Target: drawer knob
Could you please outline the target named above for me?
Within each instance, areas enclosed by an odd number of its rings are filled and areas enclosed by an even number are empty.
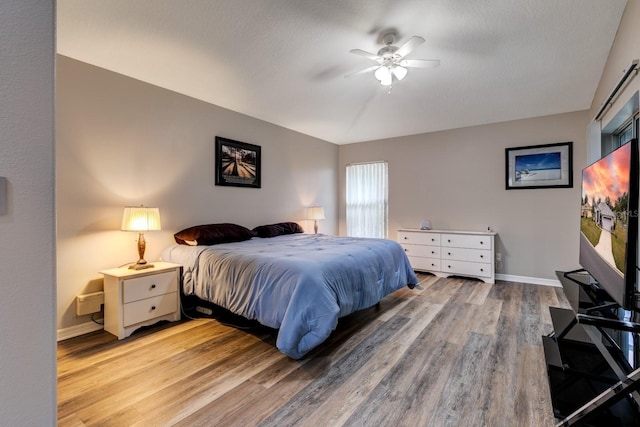
[[[434,238],[431,239],[433,243],[435,240]]]
[[[154,305],[152,306],[151,307],[152,312],[154,310],[156,310],[156,306]]]
[[[483,258],[483,255],[480,255],[480,258]]]
[[[405,236],[404,239],[407,240],[408,240],[408,237]]]
[[[407,252],[409,251],[405,248],[404,251]]]
[[[448,264],[448,268],[451,268],[450,264],[449,266]]]
[[[451,241],[452,240],[448,239],[447,242],[450,243]]]
[[[151,289],[155,289],[156,287],[155,283],[154,285],[153,283],[151,286]]]
[[[431,251],[432,254],[435,254],[435,251]]]
[[[480,271],[482,272],[485,270],[482,268],[480,268]]]
[[[481,246],[483,243],[483,241],[480,241]]]
[[[448,252],[448,255],[451,255],[451,252]]]

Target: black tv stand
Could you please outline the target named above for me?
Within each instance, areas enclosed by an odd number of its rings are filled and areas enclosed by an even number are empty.
[[[542,336],[554,414],[558,420],[557,426],[571,425],[594,426],[601,425],[640,426],[640,360],[638,356],[640,348],[640,323],[622,320],[618,316],[621,309],[604,291],[594,284],[592,279],[583,269],[567,272],[556,272],[572,309],[549,307],[554,330],[550,335]]]

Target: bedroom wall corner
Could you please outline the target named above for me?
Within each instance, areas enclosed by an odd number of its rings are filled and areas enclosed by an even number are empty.
[[[58,55],[56,117],[57,147],[58,269],[58,328],[63,335],[90,321],[88,316],[76,317],[74,299],[77,295],[102,289],[102,277],[98,271],[137,261],[136,234],[119,231],[123,206],[143,204],[160,208],[162,231],[145,233],[147,244],[146,260],[157,260],[162,250],[173,243],[173,233],[193,225],[224,222],[233,222],[250,228],[281,221],[296,221],[311,233],[313,224],[304,219],[304,207],[316,204],[324,206],[327,219],[320,224],[320,231],[329,234],[337,234],[337,169],[338,149],[336,145],[66,57]],[[262,189],[215,186],[215,135],[262,146]]]
[[[389,163],[389,238],[395,239],[398,228],[418,228],[422,219],[429,219],[434,229],[487,230],[489,226],[498,233],[496,240],[496,251],[502,253],[502,260],[495,272],[502,277],[529,277],[555,281],[555,270],[577,268],[581,169],[585,166],[586,152],[586,127],[589,119],[587,110],[575,112],[375,141],[340,146],[339,159],[340,189],[344,189],[345,167],[349,163],[385,160]],[[573,141],[573,188],[522,190],[505,190],[505,148]],[[345,234],[345,219],[344,192],[340,192],[340,233]]]

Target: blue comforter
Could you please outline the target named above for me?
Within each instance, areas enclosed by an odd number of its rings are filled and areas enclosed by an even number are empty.
[[[255,238],[242,242],[204,246],[173,245],[162,253],[163,260],[183,265],[183,287],[185,295],[194,295],[269,327],[279,329],[276,345],[281,352],[295,359],[299,358],[325,340],[336,327],[339,318],[358,310],[373,306],[386,295],[407,285],[411,288],[417,283],[417,279],[401,246],[394,241],[382,239],[335,237],[318,234],[295,234],[269,238]]]

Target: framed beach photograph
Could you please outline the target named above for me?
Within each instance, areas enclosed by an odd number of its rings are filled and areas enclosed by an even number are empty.
[[[215,185],[226,186],[261,188],[261,147],[259,146],[216,136]]]
[[[506,189],[567,188],[573,187],[572,142],[559,143],[531,146],[509,148],[505,150],[506,157],[505,161],[506,167]]]

